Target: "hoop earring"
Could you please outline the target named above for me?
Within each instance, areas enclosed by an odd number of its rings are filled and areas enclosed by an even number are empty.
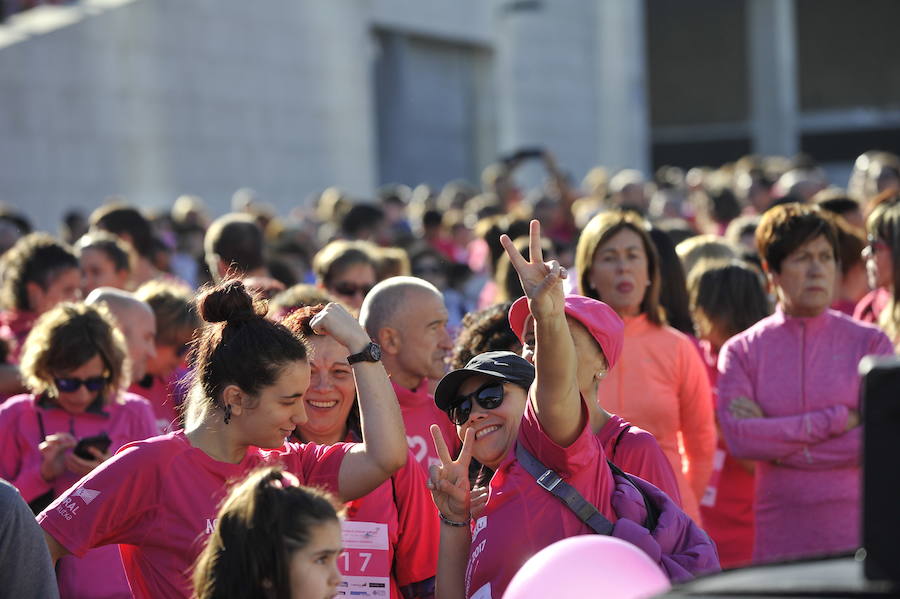
[[[224,409],[224,424],[229,424],[232,416],[232,408],[230,404],[227,404]]]

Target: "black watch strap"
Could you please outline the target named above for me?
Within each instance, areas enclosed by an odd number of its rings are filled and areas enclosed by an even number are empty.
[[[382,352],[380,346],[374,342],[370,342],[363,350],[358,353],[348,356],[347,360],[350,365],[363,361],[374,362],[380,361]]]

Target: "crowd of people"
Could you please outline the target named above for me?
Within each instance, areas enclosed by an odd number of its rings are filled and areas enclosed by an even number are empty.
[[[546,151],[525,150],[485,168],[480,188],[458,181],[442,188],[385,186],[368,202],[331,189],[282,216],[249,188],[234,193],[232,211],[211,221],[201,197],[182,195],[168,210],[151,212],[113,196],[86,217],[73,210],[55,234],[32,231],[27,217],[10,205],[0,210],[0,476],[0,587],[18,597],[105,598],[369,597],[499,599],[528,558],[559,541],[583,534],[610,535],[637,547],[674,583],[733,567],[853,551],[859,546],[861,434],[858,363],[865,355],[893,356],[900,344],[900,158],[881,151],[860,155],[846,189],[834,188],[810,158],[747,157],[716,169],[661,167],[649,181],[636,171],[592,170],[578,189]],[[516,184],[516,169],[532,159],[546,167],[546,183],[526,194]]]

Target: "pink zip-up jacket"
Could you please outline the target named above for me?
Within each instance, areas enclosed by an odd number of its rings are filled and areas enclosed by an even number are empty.
[[[846,430],[849,410],[859,410],[859,361],[868,354],[890,355],[894,352],[888,338],[874,326],[859,323],[846,315],[830,310],[811,318],[788,317],[779,307],[774,314],[726,342],[720,353],[717,408],[721,430],[730,451],[737,458],[758,460],[756,471],[756,537],[753,556],[756,562],[847,551],[859,546],[861,427]],[[755,400],[766,416],[762,418],[734,419],[727,406],[739,396]]]

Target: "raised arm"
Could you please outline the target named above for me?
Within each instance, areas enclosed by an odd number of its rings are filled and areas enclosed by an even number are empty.
[[[358,394],[363,442],[352,449],[344,459],[339,475],[339,493],[345,501],[353,500],[372,491],[405,464],[407,455],[406,437],[398,402],[385,370],[381,362],[360,361],[352,366]],[[352,355],[361,351],[372,341],[362,327],[343,307],[336,303],[330,303],[310,321],[310,327],[318,334],[327,334],[349,349]]]
[[[530,399],[543,429],[550,439],[564,447],[574,442],[584,427],[584,416],[576,378],[576,355],[573,341],[565,318],[563,280],[568,275],[556,260],[544,263],[540,240],[540,223],[533,219],[530,224],[530,260],[526,261],[507,235],[501,236],[501,242],[518,274],[524,291],[528,299],[530,311],[535,320],[535,361],[536,377]]]

